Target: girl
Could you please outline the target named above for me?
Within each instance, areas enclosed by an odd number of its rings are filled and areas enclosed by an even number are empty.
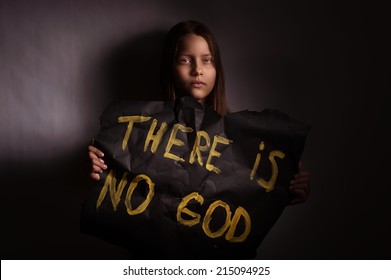
[[[204,24],[194,21],[185,21],[177,24],[168,32],[163,52],[161,67],[161,85],[162,93],[168,100],[172,101],[179,97],[186,96],[192,96],[199,102],[205,106],[209,106],[222,116],[228,113],[225,95],[224,80],[222,65],[218,46],[212,34]],[[290,189],[294,196],[291,204],[301,203],[307,200],[310,192],[310,173],[302,171],[302,165],[299,163],[299,171],[290,182]],[[90,177],[95,180],[99,180],[101,173],[108,168],[102,158],[104,155],[100,150],[90,145],[88,148],[92,166]]]

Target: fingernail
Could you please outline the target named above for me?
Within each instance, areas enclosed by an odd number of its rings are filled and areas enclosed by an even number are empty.
[[[105,162],[101,159],[98,159],[103,163]]]
[[[103,169],[107,169],[107,165],[102,166],[105,168]]]
[[[104,153],[99,154],[102,156],[100,157],[104,157]]]

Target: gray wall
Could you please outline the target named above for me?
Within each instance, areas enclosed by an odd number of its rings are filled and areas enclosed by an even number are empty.
[[[391,258],[390,203],[390,131],[388,105],[390,72],[386,69],[385,22],[385,8],[349,2],[309,1],[121,1],[88,0],[84,1],[2,0],[0,4],[0,143],[2,258],[57,258],[61,259],[106,258],[128,258],[126,250],[109,244],[96,238],[79,233],[79,208],[88,191],[89,182],[84,175],[86,164],[86,146],[99,129],[99,116],[105,106],[114,99],[123,97],[125,92],[104,90],[107,61],[115,61],[112,55],[131,53],[123,59],[132,62],[124,68],[135,81],[132,85],[123,85],[131,92],[127,97],[137,99],[154,99],[158,80],[158,60],[164,34],[176,22],[187,19],[197,19],[208,25],[215,34],[220,45],[226,76],[228,102],[232,111],[245,109],[260,110],[265,107],[277,108],[312,126],[303,157],[304,164],[312,176],[312,196],[305,204],[288,207],[258,250],[258,259],[354,259]]]

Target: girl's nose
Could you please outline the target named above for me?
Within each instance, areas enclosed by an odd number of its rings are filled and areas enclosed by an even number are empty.
[[[190,73],[194,76],[201,76],[203,73],[202,67],[200,67],[200,64],[196,62],[193,65],[192,69],[192,73]]]

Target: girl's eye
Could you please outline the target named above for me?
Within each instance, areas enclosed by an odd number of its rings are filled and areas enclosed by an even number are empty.
[[[190,58],[180,58],[179,61],[179,63],[184,64],[189,64],[191,62]]]
[[[203,62],[207,64],[211,64],[213,61],[214,60],[210,57],[206,58],[205,59],[204,57]]]

